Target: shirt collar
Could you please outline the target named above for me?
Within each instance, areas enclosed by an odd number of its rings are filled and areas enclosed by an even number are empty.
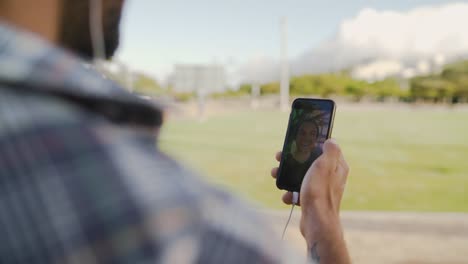
[[[107,118],[113,122],[134,124],[140,126],[159,127],[162,122],[162,113],[153,103],[135,96],[112,81],[107,79],[82,60],[62,49],[54,46],[35,35],[15,28],[0,20],[0,85],[4,87],[11,87],[28,92],[44,94],[58,97],[78,105]]]

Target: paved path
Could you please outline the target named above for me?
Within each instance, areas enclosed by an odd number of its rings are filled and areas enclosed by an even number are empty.
[[[468,263],[468,214],[456,213],[411,213],[389,212],[342,212],[342,218],[346,239],[354,263],[399,263],[403,264],[418,263]],[[300,215],[296,208],[285,238],[287,241],[301,248],[306,248],[298,228]],[[289,211],[265,211],[265,215],[272,221],[280,234],[288,217]]]

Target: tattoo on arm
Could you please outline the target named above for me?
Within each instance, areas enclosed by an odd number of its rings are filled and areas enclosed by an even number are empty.
[[[317,246],[318,248],[318,242],[315,242],[311,248],[309,253],[310,255],[310,259],[316,263],[320,263],[320,257],[318,253]]]

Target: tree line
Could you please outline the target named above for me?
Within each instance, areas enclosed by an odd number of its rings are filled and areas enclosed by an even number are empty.
[[[407,102],[457,103],[468,102],[468,61],[462,61],[447,65],[442,69],[440,73],[414,77],[410,79],[390,78],[373,82],[369,82],[352,78],[348,72],[317,74],[308,74],[299,76],[295,76],[290,79],[290,94],[294,96],[318,96],[322,97],[339,96],[343,96],[357,102],[362,100],[383,101],[391,100]],[[237,91],[229,90],[223,93],[219,93],[212,95],[215,97],[222,97],[245,96],[251,93],[252,85],[243,83]],[[273,82],[260,85],[260,95],[274,94],[278,94],[280,90],[280,86],[279,82]]]
[[[414,77],[410,79],[390,78],[373,82],[369,82],[352,78],[350,74],[345,71],[337,73],[309,74],[291,77],[289,90],[292,96],[317,96],[322,97],[341,96],[357,102],[364,100],[384,102],[390,100],[408,102],[455,103],[468,103],[468,60],[446,65],[439,73]],[[133,75],[133,92],[158,97],[164,96],[173,98],[179,101],[185,101],[190,100],[196,96],[195,92],[182,93],[174,91],[171,86],[164,87],[148,75],[138,73]],[[252,94],[252,84],[243,84],[237,89],[228,89],[224,92],[210,94],[212,98],[246,97]],[[280,90],[280,83],[276,82],[260,84],[260,95],[278,94]],[[121,77],[115,75],[110,78],[122,83]]]

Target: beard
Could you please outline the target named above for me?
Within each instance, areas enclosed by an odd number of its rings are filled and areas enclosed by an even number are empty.
[[[63,0],[62,13],[60,24],[60,33],[59,38],[61,45],[84,59],[89,60],[94,57],[94,52],[91,37],[89,19],[90,0]],[[105,58],[108,59],[112,57],[116,50],[119,44],[119,39],[120,35],[119,28],[123,2],[122,0],[102,0],[102,19],[103,33],[105,52]]]

